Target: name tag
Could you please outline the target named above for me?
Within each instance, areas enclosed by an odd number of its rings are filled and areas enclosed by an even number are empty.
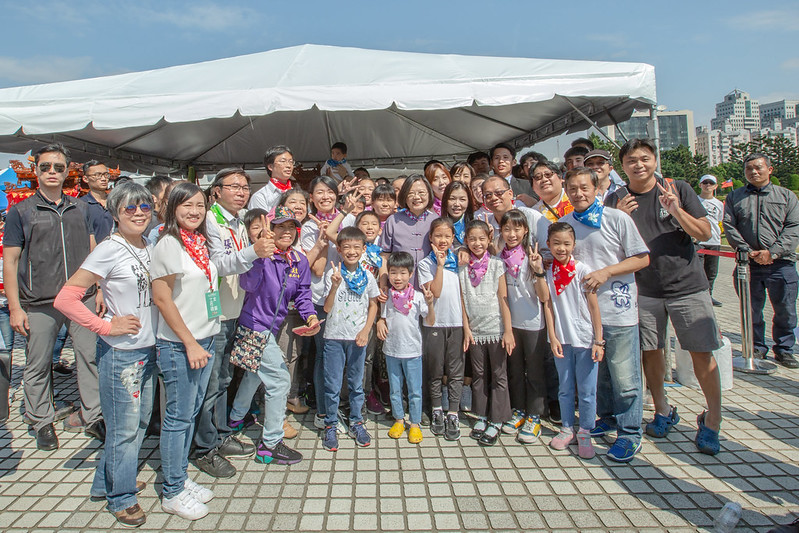
[[[205,294],[207,316],[209,320],[219,317],[221,314],[221,308],[220,295],[218,290],[216,290]]]

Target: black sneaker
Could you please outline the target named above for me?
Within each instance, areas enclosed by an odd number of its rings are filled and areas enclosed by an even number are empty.
[[[303,458],[302,454],[295,450],[286,446],[282,439],[277,445],[272,448],[267,447],[263,442],[259,443],[256,453],[255,460],[265,464],[288,465],[295,464],[301,461]]]
[[[53,371],[59,374],[67,376],[72,375],[73,371],[66,363],[60,361],[52,365]]]
[[[48,424],[40,428],[36,433],[37,448],[41,450],[48,451],[57,450],[59,445],[53,424]]]
[[[246,443],[241,441],[231,434],[222,443],[217,450],[220,455],[225,458],[232,457],[250,457],[255,451],[255,446],[250,443]]]
[[[104,443],[106,436],[106,427],[103,418],[92,423],[87,425],[84,430],[84,433],[88,436],[92,437]]]
[[[712,304],[715,307],[721,307],[723,303],[713,298],[711,298]]]
[[[793,354],[788,352],[776,352],[774,356],[776,361],[777,362],[786,368],[793,369],[799,368],[799,364]]]
[[[445,421],[445,427],[444,436],[445,440],[451,441],[455,441],[459,440],[461,435],[460,430],[459,423],[459,419],[457,414],[447,414]]]
[[[439,436],[443,435],[445,430],[445,421],[443,412],[440,408],[433,411],[432,422],[431,420],[430,429],[433,434]]]
[[[212,450],[205,455],[198,457],[195,461],[197,468],[211,476],[217,478],[228,478],[233,477],[236,473],[236,468],[224,457],[217,452],[217,450]]]
[[[560,424],[562,420],[561,419],[561,413],[560,406],[558,401],[549,401],[549,417],[550,421],[554,424]]]
[[[423,411],[421,417],[421,426],[426,427],[431,425],[431,421],[430,417],[427,413],[427,412]]]
[[[486,429],[481,436],[478,441],[479,444],[483,446],[493,446],[498,441],[501,430],[501,426],[493,423],[488,425]]]

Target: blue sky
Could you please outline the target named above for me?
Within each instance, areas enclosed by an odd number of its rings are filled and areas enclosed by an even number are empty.
[[[799,4],[795,1],[771,1],[760,10],[750,1],[709,2],[676,0],[669,2],[535,2],[531,1],[385,2],[299,2],[121,1],[38,1],[27,6],[23,2],[0,0],[3,13],[3,35],[0,50],[0,88],[143,70],[221,58],[307,43],[432,53],[645,62],[655,66],[659,103],[671,109],[693,109],[697,125],[708,124],[716,104],[731,90],[740,87],[762,102],[799,97]]]

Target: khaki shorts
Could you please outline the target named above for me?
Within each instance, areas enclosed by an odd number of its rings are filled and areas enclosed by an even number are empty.
[[[671,298],[655,298],[639,295],[639,324],[641,349],[647,351],[665,348],[667,322],[670,318],[678,340],[682,349],[693,352],[711,352],[721,347],[721,339],[709,291]]]

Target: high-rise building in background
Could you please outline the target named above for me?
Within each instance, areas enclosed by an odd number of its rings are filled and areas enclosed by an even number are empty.
[[[799,100],[782,100],[760,105],[759,109],[761,124],[761,128],[768,128],[779,129],[788,124],[788,119],[795,119],[797,116],[797,106],[799,106]],[[777,119],[781,120],[779,124],[774,123]],[[796,121],[790,121],[795,124]]]
[[[658,111],[658,124],[661,150],[670,150],[682,145],[686,146],[693,154],[695,149],[695,133],[693,111],[689,110],[680,110],[676,111]],[[622,144],[624,137],[618,132],[621,131],[627,139],[636,138],[651,137],[653,132],[649,131],[648,127],[650,122],[648,111],[636,111],[629,120],[607,128],[608,136]]]
[[[741,129],[754,130],[760,130],[760,110],[759,102],[751,99],[750,94],[736,89],[724,97],[723,101],[715,105],[716,117],[711,120],[711,130],[724,130],[727,125],[732,131]]]
[[[708,129],[707,126],[701,126],[696,129],[696,154],[706,156],[708,161],[708,166],[712,167],[724,163],[731,162],[730,153],[733,146],[750,142],[752,138],[750,131],[745,129],[734,130],[730,127],[726,130]]]

